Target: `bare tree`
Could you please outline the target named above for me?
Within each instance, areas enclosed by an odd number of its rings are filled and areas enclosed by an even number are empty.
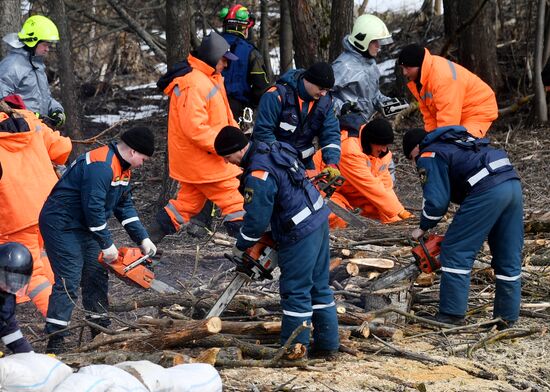
[[[166,0],[166,22],[165,22],[167,45],[167,65],[169,69],[177,62],[187,57],[190,50],[191,38],[190,25],[189,21],[192,17],[190,13],[189,0]]]
[[[332,0],[331,14],[330,35],[329,61],[333,61],[342,52],[342,41],[345,35],[351,32],[353,21],[353,14],[354,0]]]
[[[75,75],[71,50],[72,45],[71,40],[71,34],[69,33],[68,20],[65,9],[65,5],[63,0],[48,0],[48,5],[51,12],[51,16],[59,31],[60,36],[60,40],[58,44],[59,64],[59,73],[61,88],[61,100],[67,116],[67,120],[64,127],[67,131],[67,135],[74,139],[83,139],[83,132],[80,109],[81,105],[79,96],[77,94],[77,84],[75,79]],[[73,148],[73,156],[78,155],[82,152],[83,145],[75,145]]]
[[[280,74],[283,74],[292,67],[293,53],[293,35],[290,16],[289,0],[280,0],[280,19],[279,36],[280,58]]]
[[[266,69],[268,78],[270,80],[272,80],[273,76],[271,65],[270,53],[269,48],[269,40],[270,36],[269,29],[269,15],[268,0],[261,0],[261,15],[260,38],[260,51],[262,55]]]
[[[21,5],[20,0],[2,0],[2,4],[0,7],[0,39],[9,33],[15,32],[20,30],[21,24]],[[7,50],[6,45],[0,44],[0,57],[2,58],[7,54]]]
[[[546,0],[539,0],[538,4],[535,47],[535,62],[534,66],[535,80],[535,94],[536,116],[542,122],[548,122],[548,110],[546,101],[545,90],[542,80],[541,73],[543,66],[542,60],[544,48],[544,32]]]
[[[292,11],[291,17],[293,32],[293,40],[295,52],[295,58],[296,66],[300,68],[305,68],[318,61],[328,58],[328,39],[330,22],[329,17],[329,9],[328,0],[289,0],[289,4]]]

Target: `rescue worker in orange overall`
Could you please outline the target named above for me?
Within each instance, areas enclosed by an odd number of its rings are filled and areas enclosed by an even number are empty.
[[[405,47],[399,54],[398,63],[401,67],[403,75],[409,80],[407,86],[418,102],[425,124],[425,130],[430,132],[440,127],[462,125],[472,136],[480,138],[485,136],[492,123],[498,116],[498,108],[494,90],[476,75],[458,64],[439,56],[433,55],[425,48],[417,44],[412,44]]]
[[[405,209],[399,200],[393,188],[393,180],[389,170],[392,154],[388,147],[394,142],[394,134],[390,123],[384,119],[376,119],[366,124],[364,119],[359,111],[351,111],[339,117],[341,132],[341,145],[342,151],[339,166],[340,171],[346,180],[342,186],[332,195],[331,200],[343,207],[350,210],[357,208],[361,210],[361,215],[385,223],[390,223],[413,217],[411,213]],[[329,217],[330,228],[347,228],[347,223],[332,213]],[[324,166],[321,155],[317,152],[314,158],[317,169],[321,170]]]
[[[0,188],[0,243],[18,242],[28,247],[34,261],[32,274],[26,296],[18,296],[17,303],[31,300],[45,317],[47,311],[49,298],[52,288],[53,274],[47,258],[41,256],[43,244],[38,225],[38,219],[40,211],[51,190],[58,180],[52,164],[64,165],[71,151],[72,147],[70,139],[51,129],[38,119],[34,113],[23,109],[14,109],[10,106],[25,108],[21,97],[11,95],[0,101],[0,158],[3,168],[3,175]]]
[[[175,77],[164,90],[165,94],[170,97],[168,129],[168,156],[170,177],[178,181],[180,188],[176,199],[172,199],[157,215],[155,220],[148,230],[154,243],[158,242],[166,235],[177,231],[201,211],[207,200],[211,200],[221,209],[228,234],[233,235],[238,234],[244,213],[243,206],[243,198],[238,190],[239,182],[236,177],[242,172],[238,167],[225,163],[222,157],[218,156],[214,148],[214,140],[221,129],[227,125],[238,126],[233,117],[228,101],[221,72],[228,66],[228,62],[239,58],[229,51],[230,47],[226,40],[215,31],[204,38],[197,51],[189,55],[187,61],[192,70],[182,76]]]

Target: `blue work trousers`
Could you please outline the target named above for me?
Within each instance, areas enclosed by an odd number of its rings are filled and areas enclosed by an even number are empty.
[[[519,316],[521,293],[521,271],[523,240],[523,212],[521,183],[515,179],[502,183],[487,191],[467,196],[457,212],[445,236],[441,249],[440,259],[442,268],[439,312],[462,317],[466,314],[470,281],[470,273],[477,254],[486,238],[492,255],[491,265],[495,272],[496,286],[493,315],[508,321],[516,321]]]
[[[75,304],[78,299],[78,288],[82,287],[82,304],[84,309],[95,313],[86,317],[92,321],[103,326],[107,326],[111,323],[103,315],[108,311],[108,271],[97,261],[101,248],[91,232],[81,229],[66,229],[63,225],[71,219],[51,208],[45,207],[40,214],[39,223],[45,246],[54,274],[55,280],[50,298],[46,320],[46,332],[50,333],[68,327]]]
[[[14,294],[4,292],[0,292],[0,336],[3,343],[14,353],[21,353],[34,351],[31,346],[23,335],[20,329],[15,315],[16,309],[16,298]]]
[[[338,323],[333,294],[329,286],[329,268],[330,260],[328,219],[322,226],[304,238],[289,245],[279,244],[278,254],[279,266],[281,271],[280,284],[281,303],[283,311],[281,335],[281,344],[284,344],[296,328],[305,322],[309,325],[313,324],[313,342],[316,350],[337,350],[339,346]],[[294,343],[301,343],[309,349],[310,331],[306,329],[295,338]]]

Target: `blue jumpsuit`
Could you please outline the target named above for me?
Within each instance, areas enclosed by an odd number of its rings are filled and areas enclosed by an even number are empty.
[[[420,145],[420,154],[416,163],[423,187],[423,206],[420,228],[426,230],[434,228],[444,215],[451,201],[461,205],[446,233],[441,249],[440,260],[442,265],[439,312],[461,317],[466,314],[471,271],[476,255],[487,238],[492,255],[492,266],[495,272],[496,284],[494,307],[494,317],[500,317],[506,321],[516,321],[519,316],[521,293],[521,270],[523,239],[523,220],[522,191],[520,181],[505,152],[490,147],[487,139],[473,138],[463,126],[440,127],[427,135]]]
[[[300,159],[307,169],[314,169],[312,158],[315,152],[314,138],[318,138],[319,145],[325,164],[338,164],[340,160],[341,147],[339,123],[335,116],[331,95],[326,95],[317,100],[310,96],[305,89],[303,79],[303,70],[292,70],[284,74],[275,87],[270,88],[261,98],[252,137],[256,141],[261,141],[269,144],[277,140],[291,145],[298,151]]]
[[[0,292],[0,336],[3,343],[14,353],[33,352],[32,348],[26,339],[22,334],[15,316],[16,305],[15,296],[16,295],[4,292]]]
[[[237,238],[237,248],[244,250],[255,244],[270,225],[273,238],[277,245],[279,266],[281,271],[280,284],[280,293],[283,312],[281,336],[281,344],[285,343],[295,329],[304,322],[313,324],[313,338],[315,350],[337,350],[339,346],[337,318],[333,293],[329,286],[329,242],[328,217],[330,212],[322,197],[317,190],[305,176],[304,168],[297,159],[297,151],[289,144],[276,142],[270,145],[259,142],[252,142],[241,163],[244,171],[241,181],[241,189],[245,202],[244,207],[246,211],[240,233]],[[301,343],[309,348],[309,331],[307,330],[297,336],[294,342]]]
[[[82,287],[83,304],[84,308],[97,314],[90,317],[95,322],[103,326],[109,325],[109,320],[100,316],[108,310],[108,272],[98,261],[100,250],[109,248],[114,242],[107,227],[107,221],[113,213],[134,241],[138,244],[148,236],[133,206],[130,191],[130,166],[118,153],[115,142],[81,155],[75,160],[53,189],[40,214],[39,221],[40,230],[43,236],[46,250],[55,276],[55,281],[50,298],[46,321],[46,332],[51,333],[67,327],[78,295],[78,287]]]

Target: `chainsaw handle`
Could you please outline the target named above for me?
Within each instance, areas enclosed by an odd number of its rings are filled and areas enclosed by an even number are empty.
[[[236,265],[238,271],[242,272],[251,277],[253,277],[254,273],[251,268],[246,263],[250,263],[256,267],[257,267],[260,272],[260,278],[265,279],[273,280],[273,277],[270,271],[257,262],[256,260],[246,253],[243,253],[243,258],[241,259],[233,255],[225,253],[224,256],[231,261]]]

